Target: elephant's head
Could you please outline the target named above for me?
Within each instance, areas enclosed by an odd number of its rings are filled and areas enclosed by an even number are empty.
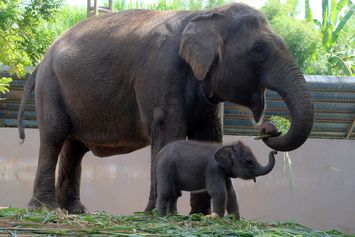
[[[293,150],[302,145],[309,136],[313,123],[313,106],[309,90],[302,74],[294,61],[282,39],[271,30],[264,15],[258,11],[244,4],[231,4],[226,6],[209,11],[192,19],[186,26],[182,34],[179,54],[190,66],[195,78],[204,82],[205,93],[211,100],[228,101],[248,107],[253,113],[255,121],[259,121],[264,110],[264,92],[265,88],[276,91],[286,103],[291,115],[291,126],[287,134],[277,137],[271,137],[263,141],[273,149],[283,151]]]
[[[255,181],[255,177],[268,174],[273,168],[275,163],[275,159],[274,155],[278,152],[272,150],[269,155],[269,163],[265,166],[261,166],[256,159],[249,147],[245,146],[241,141],[233,145],[223,146],[215,153],[215,159],[222,168],[226,171],[227,175],[233,178],[252,179]]]

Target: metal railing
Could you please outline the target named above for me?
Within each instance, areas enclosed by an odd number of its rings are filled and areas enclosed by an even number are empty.
[[[99,14],[100,12],[103,13],[107,13],[112,12],[113,3],[112,0],[108,0],[108,5],[106,6],[99,6],[98,0],[87,0],[87,17],[95,16]]]

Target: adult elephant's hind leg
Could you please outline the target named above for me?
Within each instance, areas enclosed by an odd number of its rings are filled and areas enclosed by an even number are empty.
[[[34,182],[33,195],[28,205],[30,207],[45,207],[56,208],[60,205],[56,202],[55,185],[55,171],[59,154],[62,148],[64,142],[69,132],[69,118],[66,112],[62,97],[60,93],[60,87],[58,83],[55,79],[54,73],[49,70],[41,69],[40,67],[37,73],[36,84],[36,106],[37,120],[39,125],[40,143],[38,165],[35,180]]]
[[[39,208],[43,207],[50,208],[55,208],[59,207],[56,201],[55,194],[55,171],[59,153],[62,144],[59,142],[55,143],[48,141],[41,141],[39,153],[38,167],[35,179],[33,191],[33,195],[27,207],[34,208]]]
[[[86,212],[85,206],[81,204],[80,197],[80,190],[81,168],[81,162],[84,155],[88,150],[87,147],[80,142],[75,140],[67,139],[61,151],[60,157],[58,177],[56,188],[56,195],[57,201],[60,207],[66,209],[70,213],[82,213]]]
[[[58,206],[55,193],[55,171],[58,159],[58,157],[68,132],[68,123],[64,114],[59,108],[53,104],[47,103],[45,108],[40,105],[38,111],[38,118],[40,130],[40,144],[38,165],[33,190],[33,195],[28,205],[30,207],[36,208],[41,207],[57,208]]]

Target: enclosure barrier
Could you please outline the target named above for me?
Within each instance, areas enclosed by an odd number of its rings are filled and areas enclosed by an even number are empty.
[[[92,0],[87,0],[87,17],[95,16],[99,14],[100,12],[104,13],[108,13],[112,12],[113,2],[112,0],[108,0],[107,6],[99,6],[99,4],[98,0],[93,0],[93,4],[92,5]]]
[[[350,139],[355,140],[355,77],[312,76],[305,76],[313,98],[315,110],[315,119],[313,128],[311,133],[311,137],[316,138],[339,139]],[[234,135],[253,136],[258,134],[257,125],[253,124],[250,114],[236,105],[231,103],[226,102],[224,105],[224,135]],[[17,127],[17,115],[25,81],[14,78],[9,93],[0,96],[0,127]],[[278,94],[268,90],[266,92],[266,107],[264,115],[265,119],[269,119],[271,115],[278,115],[290,119],[287,107]],[[33,92],[26,106],[24,125],[29,128],[36,128],[37,124],[34,101],[34,92]],[[8,76],[6,72],[2,72],[0,76]]]

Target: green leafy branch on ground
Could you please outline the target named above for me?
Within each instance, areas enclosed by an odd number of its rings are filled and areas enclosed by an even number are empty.
[[[11,234],[28,234],[32,236],[36,234],[58,235],[65,236],[80,236],[84,235],[97,236],[230,236],[253,237],[253,236],[264,237],[295,236],[300,237],[304,236],[308,237],[327,237],[331,236],[338,237],[345,237],[349,236],[335,230],[327,231],[316,231],[293,222],[280,222],[266,223],[246,220],[236,221],[233,216],[226,216],[225,218],[211,219],[202,215],[193,215],[185,216],[177,215],[165,217],[158,217],[155,211],[152,215],[144,213],[136,213],[130,216],[117,216],[102,212],[88,214],[74,215],[69,215],[59,210],[36,210],[12,208],[0,209],[0,233]]]

